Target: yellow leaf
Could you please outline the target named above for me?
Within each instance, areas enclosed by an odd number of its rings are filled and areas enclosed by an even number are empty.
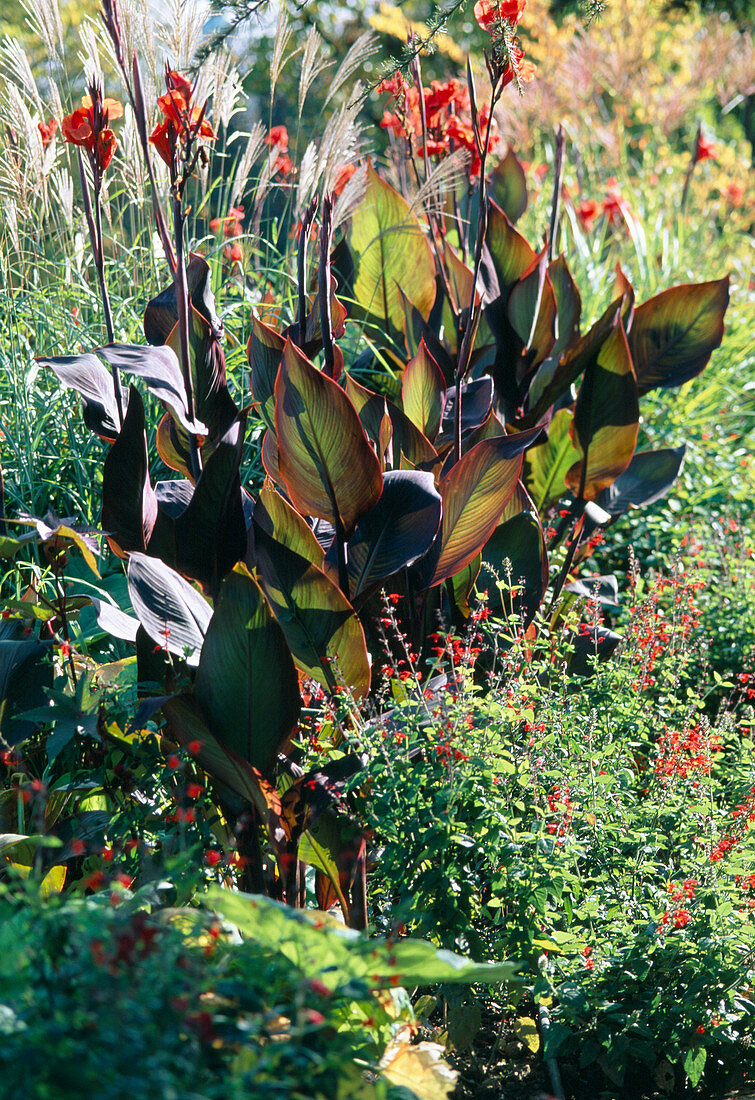
[[[49,870],[42,880],[39,888],[40,896],[44,898],[52,897],[52,895],[61,893],[66,880],[66,867],[62,865],[56,865]]]
[[[540,1039],[538,1030],[534,1019],[527,1017],[518,1017],[514,1022],[513,1028],[515,1037],[521,1042],[526,1045],[530,1052],[537,1053],[540,1048]]]
[[[414,1046],[404,1039],[388,1048],[381,1064],[382,1075],[392,1084],[410,1089],[424,1100],[448,1100],[454,1090],[458,1074],[450,1068],[443,1058],[444,1048],[438,1043],[422,1042]]]

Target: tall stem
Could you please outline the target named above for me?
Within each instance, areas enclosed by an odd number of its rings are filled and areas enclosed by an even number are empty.
[[[177,306],[182,373],[186,395],[188,418],[192,423],[195,419],[194,391],[191,370],[190,324],[189,294],[184,254],[183,231],[183,214],[181,200],[174,196],[172,201],[176,255],[175,289]],[[197,481],[201,473],[202,466],[197,437],[194,433],[189,432],[189,454],[192,477]]]
[[[549,264],[553,260],[558,222],[563,170],[564,134],[563,125],[559,124],[556,136],[556,145],[554,163],[554,187],[551,211],[547,256]]]
[[[100,192],[101,182],[98,176],[98,168],[93,166],[95,197],[93,213],[91,198],[80,147],[77,151],[83,203],[98,280],[108,343],[114,343],[114,333],[111,307],[105,277],[102,238]],[[124,419],[124,406],[121,382],[117,367],[113,363],[111,367],[114,389],[114,393],[119,422],[118,429],[122,427]]]
[[[320,260],[318,278],[318,291],[321,333],[324,353],[324,363],[323,372],[327,377],[335,378],[335,357],[332,328],[331,299],[332,282],[330,253],[332,240],[332,195],[326,195],[323,202],[321,220]]]

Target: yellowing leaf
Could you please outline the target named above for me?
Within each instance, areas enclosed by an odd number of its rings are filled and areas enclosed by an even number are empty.
[[[540,1048],[540,1039],[538,1030],[534,1019],[527,1017],[518,1017],[514,1022],[513,1029],[515,1037],[521,1042],[526,1045],[530,1052],[537,1053]]]
[[[423,1041],[415,1046],[404,1040],[389,1048],[384,1057],[381,1069],[384,1077],[392,1084],[409,1089],[424,1100],[448,1100],[454,1090],[458,1074],[450,1068],[443,1059],[444,1048],[440,1044]]]

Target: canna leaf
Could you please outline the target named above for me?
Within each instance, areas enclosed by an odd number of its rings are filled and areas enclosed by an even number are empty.
[[[440,429],[444,403],[445,381],[437,364],[428,351],[425,342],[421,340],[417,354],[406,366],[402,380],[402,402],[404,411],[417,428],[431,441],[436,437]]]
[[[114,442],[119,432],[119,421],[112,372],[96,354],[90,352],[82,355],[41,358],[37,360],[41,365],[50,367],[64,386],[79,393],[83,402],[83,418],[86,425],[92,432],[108,442]]]
[[[404,307],[399,292],[399,287],[426,319],[436,297],[435,268],[431,250],[419,220],[403,197],[379,176],[368,163],[364,197],[353,213],[347,237],[353,265],[352,293],[361,313],[381,322],[395,332],[403,332],[405,325]]]
[[[331,691],[343,680],[357,699],[366,695],[370,685],[370,668],[363,631],[351,605],[341,591],[317,566],[274,539],[255,521],[256,562],[263,590],[284,633],[297,666],[308,676],[316,680]]]
[[[631,508],[636,508],[655,502],[667,494],[678,477],[682,467],[686,449],[685,445],[675,448],[668,448],[635,454],[626,470],[605,490],[597,498],[598,505],[614,517],[622,515]]]
[[[305,520],[274,488],[267,480],[261,491],[254,512],[254,523],[275,540],[319,567],[323,565],[324,552],[312,530]]]
[[[505,588],[499,588],[489,573],[484,571],[477,588],[488,588],[488,609],[494,614],[507,619],[512,613],[518,617],[518,630],[526,629],[538,610],[548,585],[549,575],[548,557],[541,522],[534,508],[528,508],[498,526],[482,550],[483,561],[494,568]]]
[[[398,469],[402,454],[413,466],[437,461],[438,454],[430,441],[401,409],[386,398],[362,386],[347,374],[346,379],[346,392],[356,411],[369,440],[375,445],[376,450],[380,451],[386,436],[384,419],[387,412],[391,428],[391,438],[390,443],[393,467]]]
[[[724,317],[729,301],[729,276],[718,280],[697,284],[684,284],[665,290],[636,308],[629,338],[629,345],[635,368],[640,397],[655,387],[676,387],[696,376],[704,369],[714,349],[720,345],[724,331]]]
[[[566,483],[579,499],[592,501],[628,467],[635,450],[639,425],[639,402],[636,379],[623,325],[620,321],[603,345],[596,359],[588,365],[578,395],[570,431],[572,442],[583,457],[566,473]]]
[[[303,514],[316,516],[342,527],[346,538],[350,537],[359,518],[376,504],[382,490],[382,478],[380,462],[370,444],[354,407],[340,386],[319,372],[289,340],[286,345],[275,388],[275,416],[279,471],[293,504]]]
[[[512,224],[519,220],[527,209],[528,199],[525,173],[521,162],[510,146],[491,174],[490,185],[491,196]]]
[[[129,594],[134,611],[141,625],[153,643],[160,648],[177,657],[184,658],[191,668],[198,664],[205,634],[212,615],[211,607],[192,585],[162,561],[134,551],[129,557],[127,573]]]
[[[242,564],[237,566],[221,585],[213,614],[207,629],[194,687],[194,693],[208,721],[209,728],[221,743],[267,776],[273,771],[279,752],[291,734],[298,719],[300,704],[297,675],[285,636],[275,619],[259,585]]]
[[[268,428],[274,430],[275,425],[274,412],[274,388],[286,341],[275,329],[257,319],[253,313],[252,318],[252,330],[247,346],[247,356],[251,373],[252,400]]]
[[[555,414],[549,425],[547,441],[533,445],[526,453],[522,478],[539,514],[543,514],[564,495],[566,487],[565,478],[569,470],[579,458],[579,453],[573,445],[569,431],[572,420],[572,413],[567,409],[560,409]]]
[[[150,484],[144,408],[140,393],[131,385],[127,411],[122,428],[104,460],[101,521],[112,550],[121,557],[131,551],[144,551],[153,531],[157,516],[157,500]]]

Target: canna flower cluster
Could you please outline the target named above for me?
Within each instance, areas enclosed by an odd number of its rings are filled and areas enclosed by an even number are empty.
[[[115,135],[108,123],[123,116],[123,106],[113,99],[103,99],[102,88],[95,80],[90,85],[89,94],[82,97],[81,106],[62,119],[61,129],[64,140],[68,143],[76,145],[86,150],[95,174],[101,176],[110,164],[117,145]],[[48,124],[38,124],[44,145],[51,141],[58,123],[52,118]]]
[[[177,175],[179,159],[189,160],[191,169],[196,158],[200,155],[201,145],[194,152],[194,147],[198,139],[213,140],[216,136],[212,126],[206,116],[206,103],[201,109],[193,104],[193,88],[188,78],[166,67],[166,93],[158,98],[158,106],[164,117],[163,121],[157,125],[149,137],[158,154],[171,170],[172,174]]]
[[[232,207],[224,218],[215,218],[210,221],[210,230],[216,234],[222,230],[224,239],[229,242],[223,247],[223,255],[232,262],[241,262],[243,255],[241,246],[236,238],[241,237],[243,233],[242,224],[244,217],[244,207]]]
[[[289,137],[287,129],[284,125],[272,127],[265,139],[265,143],[271,147],[272,152],[276,155],[272,167],[273,174],[287,175],[291,172],[292,164],[287,152],[289,145]]]

